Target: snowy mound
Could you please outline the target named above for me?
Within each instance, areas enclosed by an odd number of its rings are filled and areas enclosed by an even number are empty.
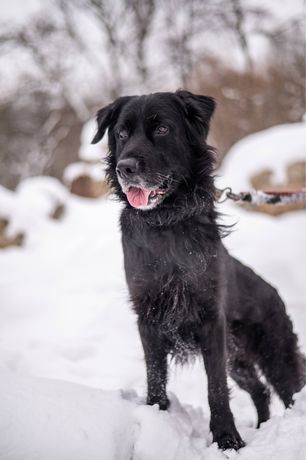
[[[97,459],[118,460],[127,458],[126,453],[131,452],[133,435],[132,428],[132,411],[135,405],[121,398],[119,392],[105,392],[59,381],[53,381],[45,379],[31,378],[1,372],[0,384],[2,401],[1,408],[0,431],[0,459],[5,460],[92,460]]]
[[[46,220],[58,205],[65,205],[68,198],[68,194],[67,190],[57,179],[49,177],[33,177],[24,180],[19,184],[15,192],[6,189],[0,186],[0,216],[9,219],[9,224],[8,233],[12,235],[17,232],[24,231],[26,234],[38,231],[41,225],[45,226]]]
[[[102,162],[92,163],[80,162],[72,163],[65,168],[63,179],[65,183],[69,186],[73,181],[79,177],[84,176],[89,176],[92,180],[97,182],[105,180],[105,171],[104,166]]]
[[[249,180],[251,176],[265,169],[271,169],[274,174],[274,182],[285,182],[286,176],[286,169],[289,164],[296,161],[305,161],[306,147],[306,123],[295,123],[293,124],[280,125],[248,136],[237,143],[231,148],[225,158],[219,175],[218,186],[223,187],[229,186],[233,188],[233,191],[246,191],[250,189],[250,184]]]
[[[23,377],[12,373],[0,372],[1,411],[0,426],[0,455],[2,460],[139,460],[220,460],[225,458],[215,445],[210,445],[210,438],[201,412],[188,407],[184,409],[174,398],[170,412],[160,412],[157,407],[144,406],[134,393],[104,391],[70,383],[45,379]],[[249,445],[238,453],[231,452],[229,457],[244,460],[302,460],[305,447],[304,431],[306,411],[306,389],[298,395],[296,404],[281,417],[274,417],[259,430],[254,429],[245,434]]]
[[[92,140],[93,139],[97,129],[97,125],[96,120],[89,120],[84,126],[81,135],[81,144],[79,152],[79,159],[87,161],[99,161],[106,153],[108,149],[107,140],[107,135],[105,135],[102,141],[98,144],[91,144]]]

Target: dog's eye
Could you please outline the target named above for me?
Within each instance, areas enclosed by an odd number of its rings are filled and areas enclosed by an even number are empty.
[[[120,129],[118,132],[118,136],[120,140],[126,140],[128,137],[128,131],[125,129]]]
[[[154,131],[155,134],[160,135],[164,135],[168,134],[169,130],[169,128],[167,126],[163,125],[160,125],[156,126],[156,127]]]

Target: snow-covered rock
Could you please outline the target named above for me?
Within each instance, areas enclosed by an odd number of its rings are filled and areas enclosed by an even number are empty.
[[[108,150],[107,137],[107,133],[103,138],[98,144],[91,144],[97,129],[97,123],[95,119],[91,119],[85,124],[82,130],[81,137],[81,144],[79,152],[79,158],[84,161],[98,161],[105,156]]]
[[[232,147],[226,156],[222,165],[217,183],[220,188],[231,187],[234,192],[238,193],[253,190],[273,191],[300,190],[305,187],[306,173],[306,126],[305,122],[277,126],[248,136],[240,141]],[[244,204],[245,208],[277,216],[284,213],[305,209],[305,202],[300,201],[280,205],[258,204]]]
[[[63,181],[72,193],[87,198],[96,198],[106,194],[110,190],[106,183],[105,172],[105,165],[104,160],[108,149],[107,142],[107,136],[104,136],[102,142],[95,144],[90,144],[93,138],[97,129],[97,124],[96,120],[89,120],[84,126],[81,135],[81,144],[79,152],[80,161],[71,164],[66,167],[63,176]]]
[[[305,161],[306,157],[306,122],[301,122],[276,126],[260,132],[248,136],[235,144],[230,150],[224,159],[220,173],[221,176],[218,183],[221,187],[231,186],[234,191],[248,191],[251,185],[250,178],[261,171],[269,169],[273,172],[273,182],[276,184],[286,183],[286,173],[288,166],[292,163],[299,161]]]
[[[84,162],[80,161],[80,162],[73,163],[67,166],[64,172],[63,180],[71,192],[79,196],[90,198],[96,198],[104,195],[110,191],[106,181],[104,165],[100,162]]]
[[[23,235],[27,238],[28,233],[40,232],[46,223],[46,218],[56,219],[59,214],[59,210],[63,211],[68,198],[68,194],[66,189],[57,179],[49,177],[33,177],[22,180],[14,192],[0,186],[0,218],[6,219],[8,223],[5,229],[5,237],[10,241],[14,241],[18,235]]]
[[[89,176],[93,180],[97,182],[105,180],[105,175],[104,168],[102,162],[97,162],[91,163],[87,162],[83,162],[78,162],[72,163],[65,169],[64,176],[64,181],[67,185],[71,185],[74,180],[81,176]]]

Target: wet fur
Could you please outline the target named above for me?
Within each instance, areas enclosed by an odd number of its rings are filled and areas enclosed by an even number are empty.
[[[146,96],[120,98],[98,112],[98,130],[93,142],[99,142],[108,127],[109,141],[108,178],[117,196],[125,204],[121,216],[121,224],[126,276],[132,304],[138,318],[138,324],[146,361],[148,390],[147,404],[158,404],[162,410],[170,405],[166,394],[167,372],[167,358],[170,354],[183,363],[190,354],[202,353],[208,378],[208,395],[211,412],[211,427],[213,438],[222,449],[231,448],[238,449],[244,445],[236,429],[229,405],[227,375],[231,376],[239,386],[250,393],[258,413],[258,424],[268,419],[270,394],[268,386],[272,386],[287,408],[292,402],[292,397],[305,383],[305,359],[298,350],[297,339],[283,303],[276,290],[251,270],[230,255],[222,244],[223,229],[218,223],[214,203],[214,186],[213,181],[214,151],[206,142],[210,119],[215,107],[214,101],[210,98],[181,91],[175,93],[158,93]],[[173,177],[172,191],[161,204],[152,210],[144,211],[131,208],[118,182],[115,166],[119,159],[135,155],[142,163],[141,177],[158,180],[171,173]],[[155,140],[146,122],[156,114],[173,127],[167,140]],[[130,133],[128,144],[121,145],[115,130],[129,119]],[[258,369],[264,374],[267,385],[258,377]]]

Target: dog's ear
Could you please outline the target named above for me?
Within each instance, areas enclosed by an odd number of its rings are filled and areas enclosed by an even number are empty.
[[[124,105],[135,96],[126,96],[124,97],[120,97],[111,103],[99,110],[96,117],[98,127],[95,135],[91,143],[94,144],[98,143],[103,137],[108,127],[113,124],[117,120],[121,110]]]
[[[190,92],[183,90],[179,90],[174,94],[179,98],[180,102],[183,107],[185,115],[189,123],[195,127],[200,135],[204,134],[205,140],[208,134],[210,121],[215,109],[216,105],[215,101],[212,97],[201,95],[196,95]]]

